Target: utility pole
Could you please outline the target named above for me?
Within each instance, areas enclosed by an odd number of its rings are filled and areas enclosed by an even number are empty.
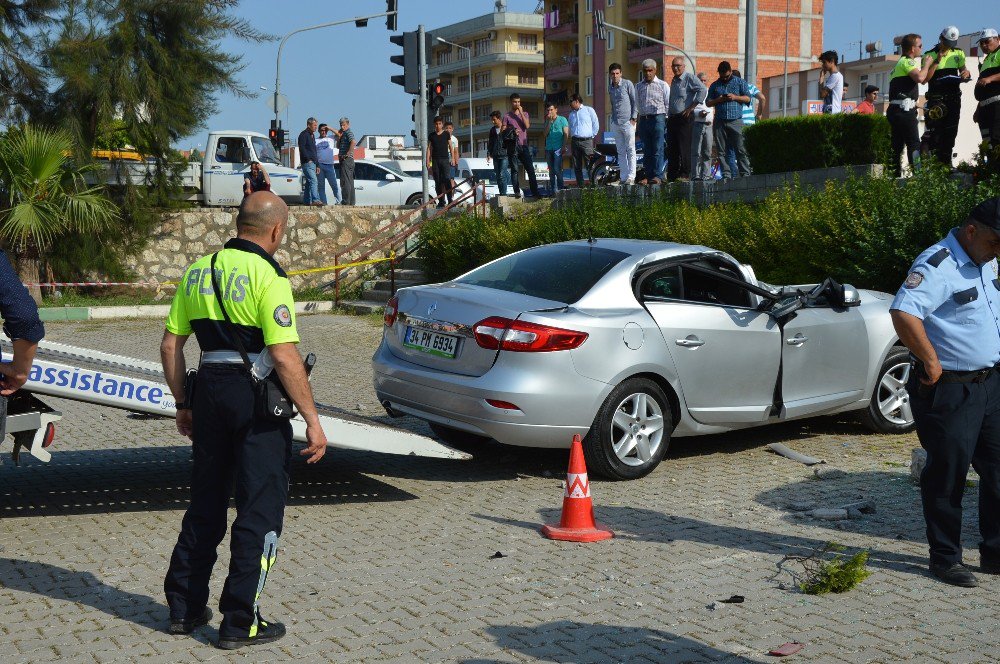
[[[418,62],[420,91],[417,107],[417,143],[420,149],[421,157],[422,203],[427,201],[429,192],[428,172],[427,168],[426,145],[428,133],[427,126],[427,64],[426,41],[424,27],[422,23],[418,27],[418,43],[419,53]]]
[[[787,116],[787,108],[788,98],[787,94],[788,84],[788,53],[789,31],[790,7],[790,0],[786,0],[786,14],[784,58],[783,69],[783,82],[781,94],[781,105],[782,117]]]
[[[749,82],[755,84],[757,73],[757,0],[746,0],[746,23],[745,38],[746,54],[744,72],[744,79]]]

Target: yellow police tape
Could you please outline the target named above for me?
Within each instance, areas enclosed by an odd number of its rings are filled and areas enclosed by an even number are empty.
[[[347,268],[356,267],[394,260],[396,256],[395,251],[391,251],[389,257],[381,258],[323,267],[292,271],[285,273],[289,276],[294,276],[340,270]],[[179,285],[180,281],[166,281],[159,283],[159,286],[175,286]]]

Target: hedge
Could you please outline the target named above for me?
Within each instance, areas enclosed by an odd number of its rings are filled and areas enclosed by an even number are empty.
[[[829,182],[823,191],[802,190],[791,186],[774,193],[761,202],[718,204],[702,208],[687,202],[659,198],[634,200],[608,196],[600,191],[586,191],[580,201],[559,209],[551,208],[506,221],[497,215],[485,219],[470,215],[429,221],[420,234],[425,243],[421,250],[429,277],[436,281],[447,280],[488,261],[517,250],[541,244],[591,237],[651,239],[703,245],[719,249],[754,267],[758,278],[773,284],[816,283],[829,275],[856,286],[895,292],[916,255],[960,222],[979,201],[1000,194],[1000,177],[967,187],[941,167],[926,167],[902,184],[891,178],[858,178],[844,182]]]
[[[887,163],[890,145],[890,130],[886,117],[878,115],[835,114],[831,115],[813,115],[763,120],[745,128],[746,146],[754,173],[763,174],[850,165]]]

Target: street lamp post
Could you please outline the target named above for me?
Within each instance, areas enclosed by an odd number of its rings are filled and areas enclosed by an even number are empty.
[[[294,34],[326,27],[330,27],[350,23],[354,23],[359,27],[365,27],[369,19],[382,17],[396,14],[396,12],[388,12],[325,23],[298,29],[286,34],[280,41],[276,59],[276,72],[273,107],[276,123],[279,119],[280,75],[280,61],[281,53],[286,41]]]
[[[438,36],[438,41],[466,51],[468,58],[468,75],[469,97],[469,109],[470,115],[469,119],[470,153],[470,157],[475,157],[474,138],[473,128],[474,124],[474,117],[472,97],[472,69],[471,64],[472,56],[472,52],[471,48],[452,42]]]

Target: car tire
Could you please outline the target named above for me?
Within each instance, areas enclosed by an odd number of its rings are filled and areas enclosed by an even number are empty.
[[[480,449],[492,440],[488,437],[477,435],[434,422],[427,422],[434,434],[444,443],[450,446],[463,451],[474,451]]]
[[[590,174],[590,179],[593,184],[600,186],[609,184],[618,180],[618,168],[611,168],[611,164],[605,162],[599,164],[594,167]]]
[[[895,346],[888,354],[878,373],[870,403],[861,416],[863,423],[876,432],[900,434],[911,431],[915,426],[905,386],[909,376],[910,366],[909,350]]]
[[[416,193],[408,197],[406,201],[406,206],[418,206],[421,204],[422,194],[420,193]]]
[[[583,443],[588,469],[596,474],[612,480],[629,480],[641,478],[650,473],[660,462],[668,449],[672,428],[672,419],[669,401],[661,387],[649,378],[631,378],[618,385],[608,396],[597,413],[593,424]]]

